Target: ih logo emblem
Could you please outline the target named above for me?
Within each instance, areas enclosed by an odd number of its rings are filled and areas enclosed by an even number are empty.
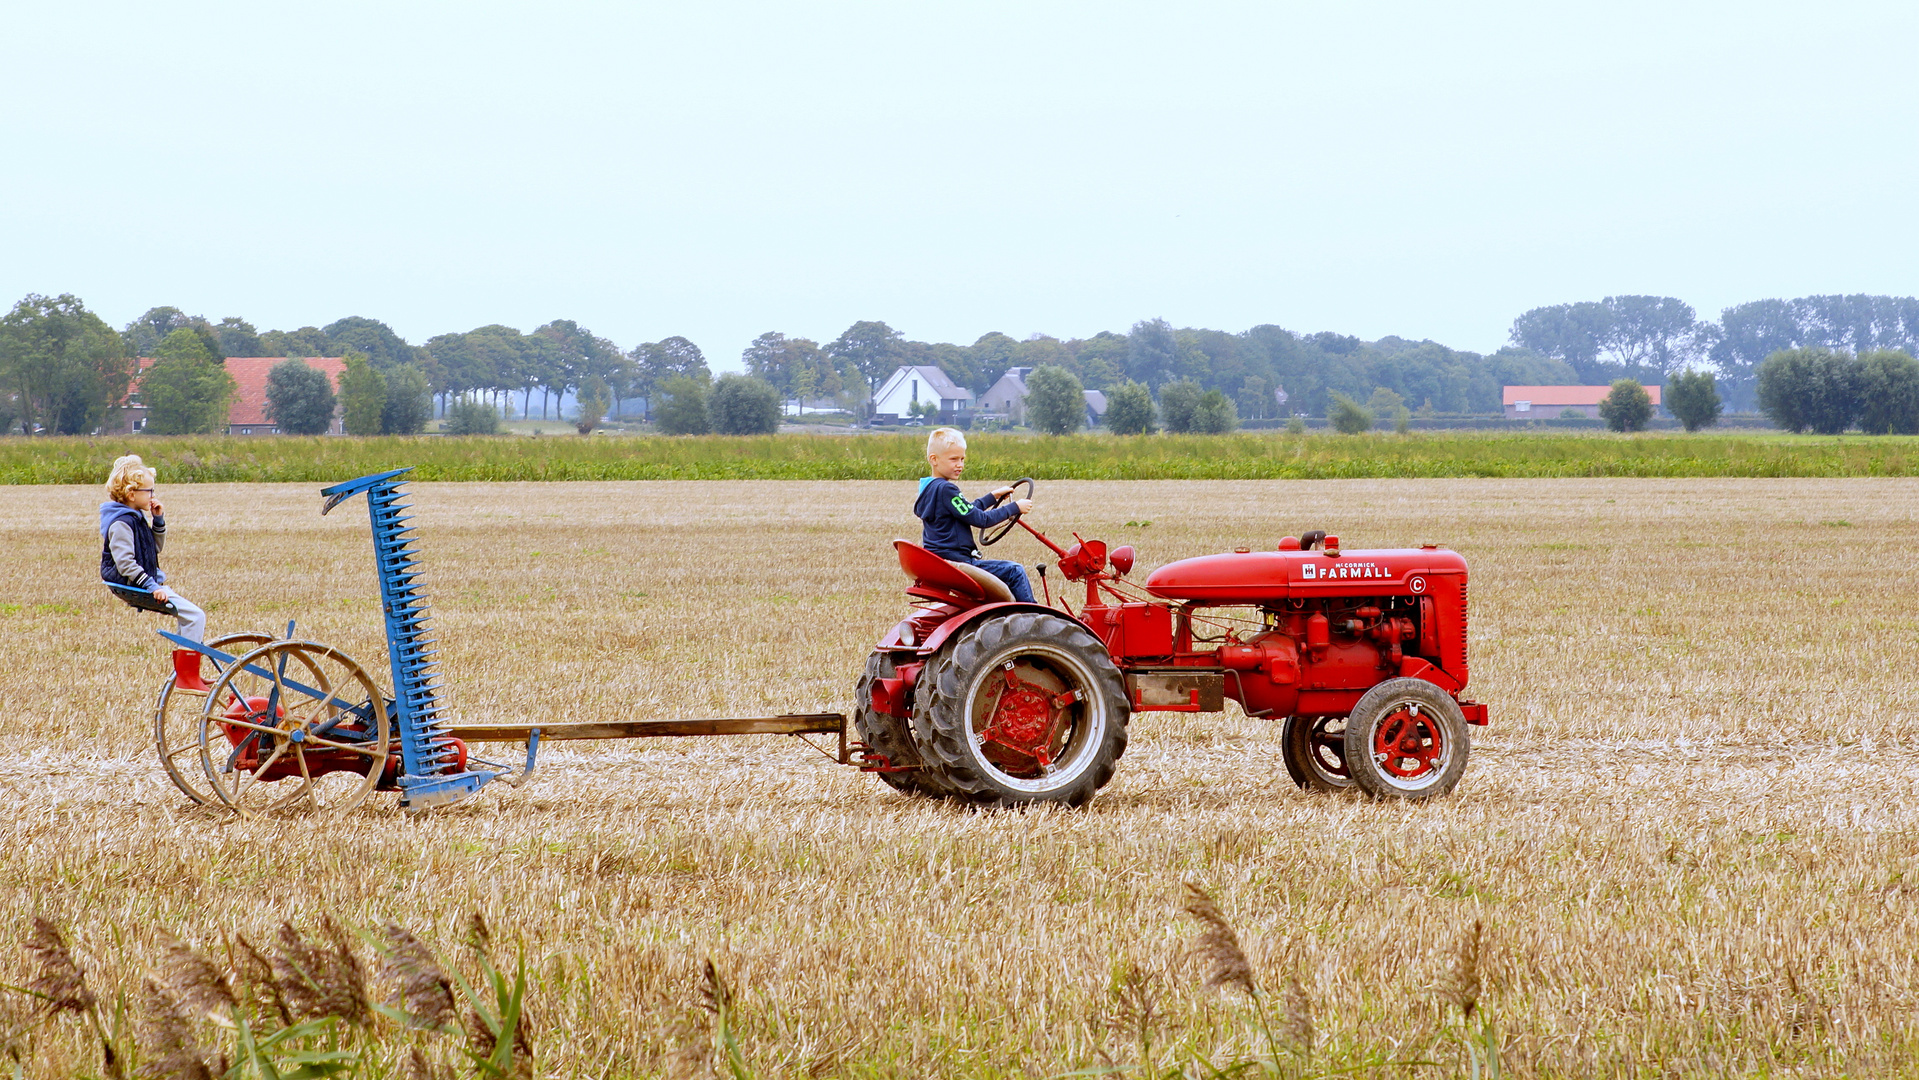
[[[1302,580],[1319,580],[1388,579],[1394,576],[1390,568],[1367,562],[1342,562],[1336,565],[1324,566],[1310,561],[1301,564]]]

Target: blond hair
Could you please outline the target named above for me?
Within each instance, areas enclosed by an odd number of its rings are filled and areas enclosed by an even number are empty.
[[[105,485],[106,493],[111,500],[124,505],[128,503],[130,490],[139,487],[152,487],[156,479],[156,472],[144,463],[140,455],[125,455],[115,460],[108,480]]]
[[[966,445],[964,434],[957,429],[949,427],[939,427],[932,430],[929,434],[926,446],[926,453],[930,456],[952,448],[964,449]]]

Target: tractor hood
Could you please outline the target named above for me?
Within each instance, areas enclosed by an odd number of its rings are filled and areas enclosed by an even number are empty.
[[[1347,550],[1335,555],[1321,551],[1242,551],[1180,560],[1155,569],[1145,581],[1146,590],[1158,598],[1219,603],[1251,603],[1317,595],[1403,594],[1417,595],[1428,591],[1427,575],[1465,575],[1467,563],[1458,553],[1433,547],[1409,549]]]

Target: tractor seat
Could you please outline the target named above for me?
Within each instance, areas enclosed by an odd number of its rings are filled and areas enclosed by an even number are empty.
[[[916,587],[950,595],[951,599],[975,602],[1011,602],[1014,598],[1009,588],[999,579],[975,566],[944,559],[908,540],[896,538],[893,542],[903,571]]]

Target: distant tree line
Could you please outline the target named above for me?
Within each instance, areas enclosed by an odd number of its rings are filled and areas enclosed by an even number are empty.
[[[999,332],[985,334],[969,346],[909,340],[883,322],[858,322],[827,345],[773,331],[760,336],[742,355],[747,372],[772,384],[786,398],[862,401],[900,365],[933,365],[976,394],[985,391],[1010,368],[1057,368],[1077,379],[1083,389],[1109,392],[1128,382],[1140,384],[1162,407],[1165,388],[1179,385],[1167,428],[1181,431],[1189,414],[1183,400],[1190,386],[1201,396],[1216,392],[1201,420],[1219,415],[1222,399],[1240,419],[1266,419],[1300,413],[1323,416],[1337,392],[1364,399],[1381,386],[1431,413],[1487,413],[1501,411],[1502,387],[1509,383],[1560,384],[1578,381],[1572,368],[1560,361],[1516,347],[1487,356],[1389,336],[1374,343],[1330,333],[1303,335],[1270,324],[1239,333],[1200,329],[1176,329],[1161,318],[1138,322],[1126,333],[1103,331],[1088,338],[1061,339],[1038,334],[1021,341]]]
[[[1863,355],[1888,350],[1919,353],[1919,298],[1856,294],[1760,300],[1724,308],[1717,323],[1700,320],[1690,305],[1671,297],[1625,296],[1532,309],[1514,321],[1510,336],[1512,345],[1568,364],[1583,383],[1594,384],[1630,377],[1651,385],[1681,370],[1710,369],[1726,402],[1738,412],[1760,408],[1760,367],[1776,352],[1820,348]]]
[[[979,394],[1011,367],[1029,368],[1053,397],[1050,427],[1076,426],[1054,371],[1108,396],[1107,425],[1117,430],[1226,431],[1242,422],[1315,414],[1339,424],[1404,427],[1411,416],[1497,414],[1505,385],[1602,384],[1624,379],[1658,386],[1683,373],[1713,375],[1712,411],[1761,409],[1785,426],[1818,431],[1846,410],[1838,405],[1785,409],[1786,385],[1816,387],[1823,402],[1858,380],[1801,374],[1833,366],[1810,355],[1850,356],[1863,373],[1879,354],[1919,351],[1919,298],[1880,296],[1819,296],[1755,301],[1723,309],[1715,323],[1673,297],[1627,295],[1530,309],[1512,322],[1508,345],[1488,355],[1391,336],[1372,341],[1327,332],[1304,334],[1267,324],[1240,332],[1174,327],[1160,318],[1078,339],[987,333],[969,345],[913,341],[881,321],[859,321],[825,344],[771,330],[755,339],[741,355],[748,380],[771,387],[775,400],[825,401],[858,415],[880,383],[902,364],[932,365]],[[319,327],[261,331],[239,316],[213,320],[158,306],[116,331],[72,296],[31,295],[0,320],[0,422],[26,430],[92,431],[125,396],[143,356],[158,360],[141,385],[166,401],[156,430],[202,430],[220,420],[230,383],[218,369],[224,356],[347,356],[350,374],[339,390],[350,433],[418,431],[429,416],[424,398],[442,415],[458,400],[475,400],[528,417],[536,395],[544,418],[559,419],[559,403],[570,394],[621,411],[628,400],[644,400],[647,418],[674,401],[684,415],[671,423],[719,427],[706,407],[719,388],[701,348],[678,335],[624,349],[570,320],[554,320],[527,332],[496,323],[411,344],[382,322],[357,315]],[[1767,397],[1760,377],[1769,357],[1784,352],[1802,356]],[[1867,407],[1884,395],[1863,390],[1852,422],[1901,426]]]
[[[772,383],[785,397],[832,398],[874,390],[900,364],[930,364],[978,394],[1010,367],[1057,367],[1078,379],[1084,389],[1108,391],[1129,380],[1145,387],[1164,411],[1166,386],[1186,383],[1227,398],[1241,419],[1263,419],[1294,414],[1331,417],[1344,400],[1375,413],[1374,424],[1398,424],[1396,409],[1426,415],[1498,414],[1504,385],[1607,385],[1624,378],[1654,387],[1678,372],[1712,371],[1722,406],[1745,412],[1757,409],[1758,366],[1780,349],[1820,347],[1861,352],[1884,349],[1919,351],[1919,298],[1855,295],[1762,300],[1724,308],[1717,322],[1702,320],[1691,306],[1674,297],[1626,295],[1530,309],[1513,321],[1505,348],[1485,354],[1391,336],[1370,342],[1329,332],[1303,334],[1267,324],[1238,333],[1172,326],[1162,319],[1138,321],[1129,330],[1068,339],[1034,335],[1021,342],[1001,333],[985,334],[969,346],[909,340],[882,322],[858,322],[827,345],[773,331],[762,335],[742,355],[748,372]],[[1180,390],[1168,428],[1176,428],[1185,412]],[[1382,389],[1398,399],[1373,409],[1375,394]]]
[[[1856,425],[1869,434],[1919,434],[1919,363],[1905,350],[1877,349],[1855,354],[1824,347],[1782,349],[1768,356],[1758,367],[1756,379],[1760,408],[1774,424],[1793,432],[1840,433]]]

